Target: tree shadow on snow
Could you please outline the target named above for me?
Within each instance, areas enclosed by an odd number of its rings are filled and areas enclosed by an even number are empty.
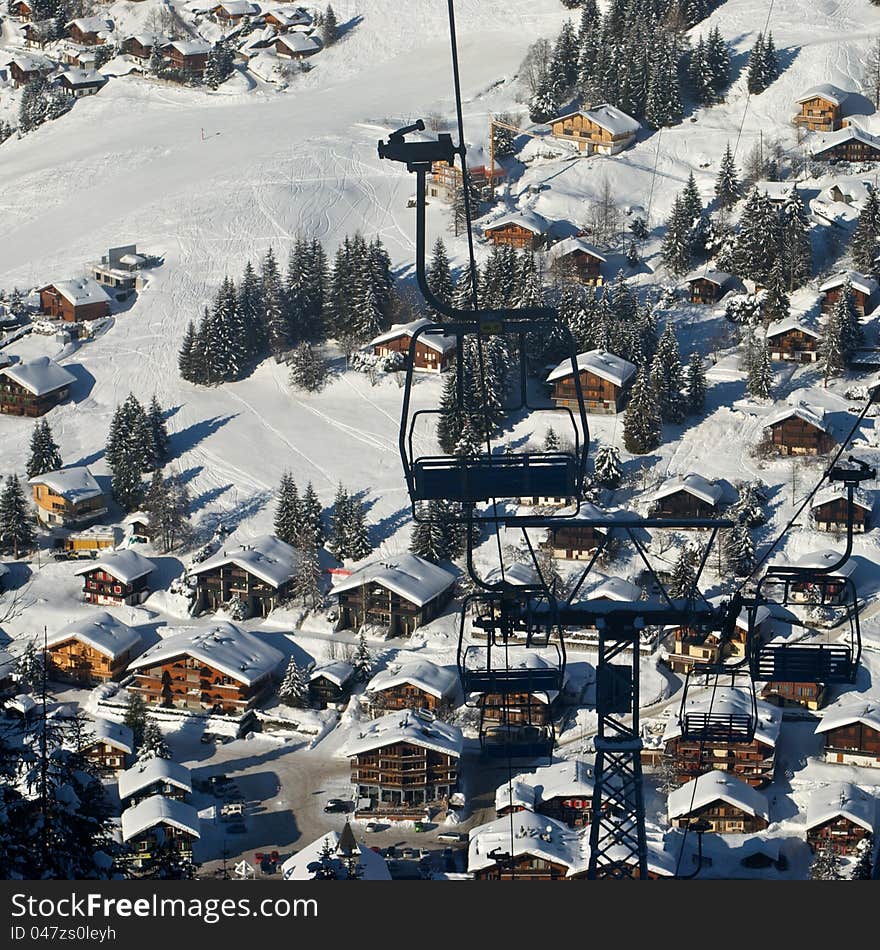
[[[218,526],[222,524],[231,534],[240,524],[260,511],[272,497],[273,493],[267,490],[255,493],[232,511],[216,511],[208,513],[202,520],[197,531],[196,543],[203,543],[213,536]],[[229,485],[216,490],[216,494],[211,490],[198,497],[200,501],[211,495],[217,497],[234,486]]]
[[[341,39],[352,31],[363,22],[363,17],[359,15],[356,15],[343,23],[340,23],[337,28],[338,38]]]
[[[220,416],[198,422],[170,435],[169,440],[169,449],[171,457],[178,457],[215,433],[230,421],[238,416],[236,414],[225,416]]]
[[[68,363],[63,367],[75,377],[75,381],[71,384],[70,391],[70,401],[76,404],[82,403],[91,393],[96,381],[93,375],[83,366],[79,364]]]

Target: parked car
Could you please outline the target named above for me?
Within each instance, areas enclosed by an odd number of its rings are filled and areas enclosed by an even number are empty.
[[[467,842],[468,838],[467,834],[452,832],[442,832],[437,835],[437,841],[459,843]]]
[[[380,830],[382,826],[379,823],[372,821],[366,823],[365,828],[365,832],[376,832]]]
[[[328,800],[323,809],[325,813],[342,813],[348,811],[348,803],[340,799],[333,798],[333,799]]]

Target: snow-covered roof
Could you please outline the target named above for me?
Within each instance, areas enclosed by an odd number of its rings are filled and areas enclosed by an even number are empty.
[[[812,407],[802,402],[795,405],[786,405],[767,416],[764,421],[763,428],[769,428],[792,417],[796,417],[821,430],[826,433],[830,431],[829,427],[825,420],[825,411],[820,407]]]
[[[524,562],[514,562],[503,567],[496,566],[486,573],[484,580],[490,584],[502,582],[517,586],[540,584],[540,574],[534,565]]]
[[[551,246],[548,250],[547,254],[553,261],[567,256],[577,251],[582,252],[597,259],[603,263],[607,262],[607,258],[594,246],[590,244],[583,238],[579,236],[574,236],[564,239]]]
[[[586,600],[594,600],[601,599],[619,602],[633,602],[641,600],[642,590],[638,586],[620,577],[608,577],[586,595]]]
[[[44,485],[54,493],[72,503],[79,503],[91,498],[100,497],[103,493],[97,482],[85,466],[74,466],[34,476],[28,480],[28,485]]]
[[[184,56],[191,56],[209,53],[212,48],[211,44],[203,40],[175,40],[167,44]]]
[[[299,556],[295,548],[272,535],[263,535],[237,547],[226,548],[190,568],[190,574],[197,575],[228,565],[232,564],[254,575],[276,589],[292,579],[296,571]]]
[[[504,781],[496,791],[496,810],[507,807],[511,800],[508,787],[512,784],[514,791],[512,802],[532,810],[541,803],[545,803],[557,798],[571,798],[588,799],[592,797],[594,787],[592,766],[579,759],[559,761],[513,777],[510,783]]]
[[[303,33],[296,32],[282,34],[277,37],[277,42],[286,47],[292,52],[297,53],[315,53],[321,49],[320,43],[313,37]]]
[[[841,500],[845,501],[848,496],[847,489],[841,486],[831,485],[817,492],[811,503],[811,510],[831,502]],[[854,493],[853,500],[854,505],[867,511],[873,510],[873,502],[866,496],[864,492],[857,489]]]
[[[817,339],[821,338],[821,333],[816,329],[804,318],[800,316],[792,314],[780,320],[770,323],[767,328],[766,335],[768,339],[775,337],[794,330],[799,330]]]
[[[377,692],[391,689],[404,684],[411,685],[441,700],[451,697],[457,692],[459,679],[457,670],[449,667],[442,667],[422,658],[414,658],[398,663],[393,663],[373,677],[367,686],[367,692]]]
[[[134,740],[132,731],[128,726],[102,718],[98,718],[88,724],[86,728],[87,732],[91,733],[95,741],[105,743],[130,755],[134,749]]]
[[[719,800],[738,808],[746,813],[769,821],[769,810],[766,796],[738,777],[722,770],[712,769],[672,791],[668,796],[667,811],[670,819],[684,817]]]
[[[158,795],[154,795],[123,811],[121,815],[122,836],[123,841],[127,841],[143,832],[162,824],[190,833],[196,838],[200,837],[198,812],[193,806],[179,800]]]
[[[46,286],[53,286],[58,293],[75,306],[97,303],[110,302],[110,298],[102,286],[90,276],[57,282]],[[94,74],[100,78],[98,73]]]
[[[310,682],[322,677],[326,679],[341,689],[351,680],[354,674],[354,669],[352,665],[344,661],[333,661],[315,667],[310,671],[309,676]]]
[[[214,9],[222,9],[231,16],[251,16],[259,12],[259,8],[245,0],[223,0]]]
[[[47,637],[47,646],[52,647],[72,639],[86,644],[104,655],[113,658],[121,655],[141,645],[141,637],[138,632],[120,620],[105,611],[101,611],[79,620],[73,621]]]
[[[871,181],[855,176],[841,176],[835,178],[822,190],[821,195],[832,201],[836,200],[832,193],[835,189],[840,192],[849,203],[856,206],[863,205],[870,195],[873,189]]]
[[[133,661],[128,668],[133,671],[163,663],[178,656],[187,655],[198,660],[246,685],[252,685],[273,673],[283,660],[283,655],[253,634],[245,631],[228,621],[219,621],[208,627],[195,627],[183,628],[162,640]]]
[[[463,738],[460,729],[444,722],[421,710],[405,710],[390,713],[363,725],[362,731],[348,741],[345,747],[345,755],[353,756],[400,742],[404,742],[458,758],[461,754]]]
[[[426,318],[422,318],[405,324],[398,324],[371,340],[369,346],[375,346],[405,336],[412,337],[417,330],[434,322]],[[430,332],[420,334],[419,340],[426,346],[443,353],[456,349],[457,342],[455,337],[441,332]]]
[[[773,201],[785,201],[796,189],[796,182],[792,181],[782,181],[760,180],[755,182],[754,188],[764,193]]]
[[[191,773],[188,768],[172,760],[154,757],[120,773],[118,777],[118,790],[120,799],[124,800],[158,782],[163,782],[176,787],[187,793],[192,793]]]
[[[847,270],[835,274],[820,285],[819,291],[824,292],[841,286],[848,280],[853,288],[871,296],[877,292],[880,286],[874,278],[852,270]]]
[[[391,881],[391,876],[385,858],[362,843],[355,840],[348,825],[348,830],[341,833],[335,830],[331,830],[290,857],[280,866],[283,880],[313,880],[320,865],[327,843],[332,854],[331,865],[342,879],[345,875],[344,859],[353,852],[352,841],[358,852],[357,860],[362,869],[360,880]]]
[[[803,568],[826,568],[840,561],[840,552],[830,549],[822,549],[817,551],[807,553],[794,561],[789,561],[784,555],[768,565],[767,571],[771,573],[774,567],[789,567],[793,566]],[[857,566],[854,559],[850,558],[828,576],[835,577],[850,577],[855,571]]]
[[[151,573],[154,569],[153,562],[132,550],[110,551],[101,558],[93,561],[75,571],[75,575],[84,575],[101,569],[123,583],[129,584]]]
[[[721,499],[723,491],[720,486],[695,473],[690,473],[682,477],[675,477],[671,479],[653,494],[652,498],[656,501],[682,491],[686,492],[710,505],[715,506]]]
[[[21,70],[26,72],[39,71],[50,71],[55,68],[56,63],[47,57],[30,54],[15,52],[7,62],[17,65]]]
[[[528,811],[524,811],[513,815],[513,823],[508,816],[501,817],[473,829],[469,832],[468,871],[474,872],[494,866],[498,860],[493,851],[513,856],[530,855],[567,868],[566,876],[570,877],[587,869],[589,861],[589,832],[584,830],[576,831],[555,819]]]
[[[171,37],[160,33],[138,33],[128,35],[124,38],[123,43],[133,39],[143,47],[151,47],[155,46],[160,48],[171,43]],[[119,260],[123,263],[127,263],[126,258],[130,255],[125,255]]]
[[[835,782],[812,792],[807,804],[806,826],[808,831],[838,817],[844,817],[873,834],[877,818],[877,798],[850,782]]]
[[[851,91],[844,90],[830,83],[821,83],[807,89],[796,101],[802,103],[814,98],[822,98],[840,107],[846,99],[851,95]]]
[[[483,229],[486,233],[511,225],[515,225],[534,234],[540,235],[546,233],[549,225],[546,219],[536,212],[529,210],[514,212],[500,217],[485,225]]]
[[[276,6],[266,12],[266,16],[270,15],[277,19],[280,24],[285,26],[298,25],[310,25],[313,21],[313,17],[301,8],[294,6]]]
[[[616,135],[635,134],[641,126],[638,121],[621,110],[609,104],[601,104],[591,108],[579,110],[559,116],[550,120],[549,125],[577,115],[581,115],[612,134]]]
[[[107,77],[94,69],[69,66],[60,75],[60,79],[72,86],[90,86],[107,82]],[[94,298],[76,301],[79,303],[96,302],[101,300],[96,291]],[[63,284],[74,285],[80,281],[67,281]],[[110,300],[105,293],[103,299]],[[83,283],[91,279],[84,278]]]
[[[685,280],[686,283],[692,283],[698,280],[705,280],[719,287],[726,285],[729,281],[733,279],[733,275],[719,270],[711,270],[707,269],[692,272]]]
[[[880,150],[880,138],[865,131],[856,125],[851,124],[843,128],[817,137],[817,144],[811,148],[812,156],[819,156],[829,150],[853,140]]]
[[[619,387],[623,387],[636,372],[636,366],[630,362],[616,355],[598,350],[577,354],[577,366],[580,371],[585,371],[606,380]],[[571,365],[571,359],[562,361],[547,377],[547,383],[573,375]]]
[[[872,701],[863,699],[855,700],[844,698],[844,700],[826,708],[821,714],[822,718],[815,731],[818,734],[859,723],[880,732],[880,704]]]
[[[714,691],[710,690],[688,697],[685,712],[707,712],[711,709],[712,714],[752,715],[752,700],[746,690],[725,688]],[[779,708],[761,700],[757,700],[757,720],[755,724],[755,737],[758,742],[769,747],[775,747],[778,740],[782,721],[782,713]],[[672,716],[667,723],[663,735],[664,743],[681,736],[681,722],[679,716]]]
[[[366,584],[377,583],[418,606],[423,606],[447,590],[455,582],[455,575],[414,554],[404,553],[396,557],[393,561],[377,562],[366,565],[334,584],[331,594],[358,588]]]
[[[41,356],[29,361],[16,363],[0,369],[0,375],[5,375],[36,396],[46,395],[64,387],[69,386],[75,381],[75,377],[68,370],[46,356]]]
[[[114,27],[114,23],[112,19],[96,16],[73,19],[66,24],[67,29],[73,26],[77,27],[82,33],[99,33],[112,31]]]

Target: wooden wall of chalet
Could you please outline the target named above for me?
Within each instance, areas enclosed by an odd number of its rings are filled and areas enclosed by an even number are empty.
[[[451,595],[451,588],[421,607],[409,601],[375,582],[357,588],[340,592],[338,596],[340,611],[340,629],[355,628],[365,622],[388,628],[392,635],[409,635],[418,627],[436,617]]]
[[[234,596],[240,597],[251,616],[265,616],[288,596],[291,585],[289,581],[276,588],[242,568],[233,564],[226,564],[197,575],[197,597],[203,609],[216,610]]]
[[[598,546],[602,539],[601,533],[595,527],[584,525],[562,525],[550,528],[546,546],[550,548],[555,556],[570,560],[587,559]]]
[[[767,682],[761,692],[761,699],[783,707],[800,707],[814,710],[820,708],[824,704],[825,692],[824,685],[816,683],[778,682]]]
[[[728,771],[758,789],[772,782],[775,767],[775,748],[762,743],[756,738],[750,743],[698,742],[677,737],[667,742],[665,751],[672,763],[678,780],[681,784],[704,773],[709,762],[713,767]]]
[[[575,249],[557,260],[557,266],[567,275],[582,283],[597,286],[603,284],[603,277],[601,273],[601,263],[598,258],[579,249]]]
[[[804,362],[812,362],[817,360],[819,340],[799,329],[791,329],[767,339],[768,347],[772,359],[793,360]]]
[[[535,697],[522,692],[505,694],[481,694],[477,704],[483,711],[484,721],[496,723],[543,725],[549,724],[552,719],[552,707]]]
[[[107,315],[110,309],[108,301],[100,301],[78,305],[74,304],[52,287],[48,287],[40,291],[40,307],[42,313],[55,318],[60,318],[66,322],[83,321],[98,319]]]
[[[618,412],[623,408],[624,396],[623,389],[606,379],[586,370],[582,370],[579,375],[584,402],[588,411],[599,412]],[[576,391],[573,374],[553,380],[551,397],[556,405],[560,407],[577,408]]]
[[[714,304],[720,299],[725,289],[707,278],[700,277],[695,279],[690,282],[690,299],[692,304]]]
[[[572,880],[585,876],[586,873],[567,877],[568,867],[527,853],[516,856],[513,866],[500,867],[496,865],[475,872],[474,876],[475,880]]]
[[[826,753],[831,752],[853,752],[875,757],[880,765],[880,732],[860,722],[837,728],[824,733]]]
[[[101,568],[96,568],[83,575],[83,596],[87,602],[98,605],[111,603],[119,605],[125,604],[130,606],[138,604],[144,591],[148,589],[149,574],[141,577],[130,583],[126,583]]]
[[[422,339],[416,340],[415,367],[434,371],[447,369],[450,364],[455,357],[455,351],[451,350],[444,353],[430,347],[425,344]],[[395,338],[381,343],[374,346],[374,353],[378,356],[387,356],[393,353],[401,353],[408,357],[411,342],[411,338],[405,334]]]
[[[845,816],[840,815],[828,819],[827,821],[807,831],[807,840],[813,852],[829,847],[835,852],[843,854],[849,854],[853,852],[860,841],[870,833],[863,827],[855,823]]]
[[[456,788],[458,777],[458,763],[456,757],[406,742],[398,742],[351,757],[351,783],[357,786],[359,797],[371,797],[374,807],[365,813],[393,815],[396,811],[402,818],[415,812],[418,818],[425,805],[445,800]]]
[[[373,700],[378,716],[387,711],[410,709],[426,709],[432,711],[436,710],[441,705],[441,701],[435,696],[425,690],[410,683],[405,683],[373,693]]]
[[[121,676],[131,659],[131,651],[126,651],[112,658],[76,638],[73,637],[48,649],[50,675],[60,678],[89,685],[95,685]]]
[[[841,128],[841,114],[839,106],[820,96],[816,96],[800,104],[800,111],[796,119],[796,123],[811,131],[833,131]]]
[[[814,157],[821,161],[868,162],[880,161],[880,150],[875,145],[855,139],[850,139],[823,150]]]
[[[70,387],[66,386],[45,395],[37,396],[5,375],[0,375],[0,413],[30,417],[36,417],[41,416],[68,397]]]
[[[630,138],[631,134],[616,137],[610,132],[579,113],[551,122],[551,134],[555,137],[574,142],[580,151],[591,151],[600,145],[610,145],[617,138]]]
[[[93,497],[77,503],[69,500],[53,492],[47,485],[39,484],[33,484],[32,489],[33,500],[38,508],[55,516],[53,520],[81,520],[87,518],[90,512],[97,512],[106,509],[106,501],[103,495]]]
[[[516,248],[537,249],[543,242],[543,236],[535,233],[515,223],[511,223],[497,227],[485,229],[486,238],[494,245],[507,245]]]
[[[210,710],[216,707],[220,712],[233,714],[241,712],[263,693],[269,681],[268,677],[250,686],[232,678],[222,672],[188,656],[180,656],[154,666],[138,669],[135,674],[135,684],[129,688],[141,694],[148,704],[186,709]]]
[[[815,507],[811,512],[816,528],[823,531],[846,530],[848,519],[847,502],[843,499],[837,499]],[[853,531],[858,532],[867,531],[870,520],[870,512],[863,508],[853,505]]]
[[[104,741],[98,740],[84,750],[85,755],[102,769],[110,771],[125,769],[127,765],[128,757],[125,752]]]
[[[769,824],[763,817],[751,815],[738,807],[719,800],[694,810],[688,816],[671,820],[672,827],[685,827],[691,819],[702,818],[709,822],[712,826],[711,830],[717,833],[754,833],[765,829]]]
[[[859,314],[864,316],[870,302],[870,295],[855,287],[852,287],[852,302],[854,307]],[[822,310],[826,313],[830,312],[836,302],[840,297],[843,291],[843,285],[832,288],[824,292],[822,303]]]
[[[319,676],[309,682],[309,694],[312,702],[318,709],[326,709],[329,704],[341,702],[348,696],[348,690],[344,687],[340,687],[334,682],[323,676]]]
[[[790,455],[801,454],[810,455],[823,454],[831,450],[837,444],[832,436],[810,423],[794,415],[770,427],[771,441],[781,454]]]
[[[685,490],[681,489],[656,501],[654,507],[655,514],[662,517],[675,518],[710,518],[715,516],[716,510],[714,506]]]

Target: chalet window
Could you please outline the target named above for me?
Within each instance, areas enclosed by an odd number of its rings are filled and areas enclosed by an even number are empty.
[[[114,594],[121,595],[123,591],[121,585],[117,585],[119,584],[113,586],[113,590]]]

